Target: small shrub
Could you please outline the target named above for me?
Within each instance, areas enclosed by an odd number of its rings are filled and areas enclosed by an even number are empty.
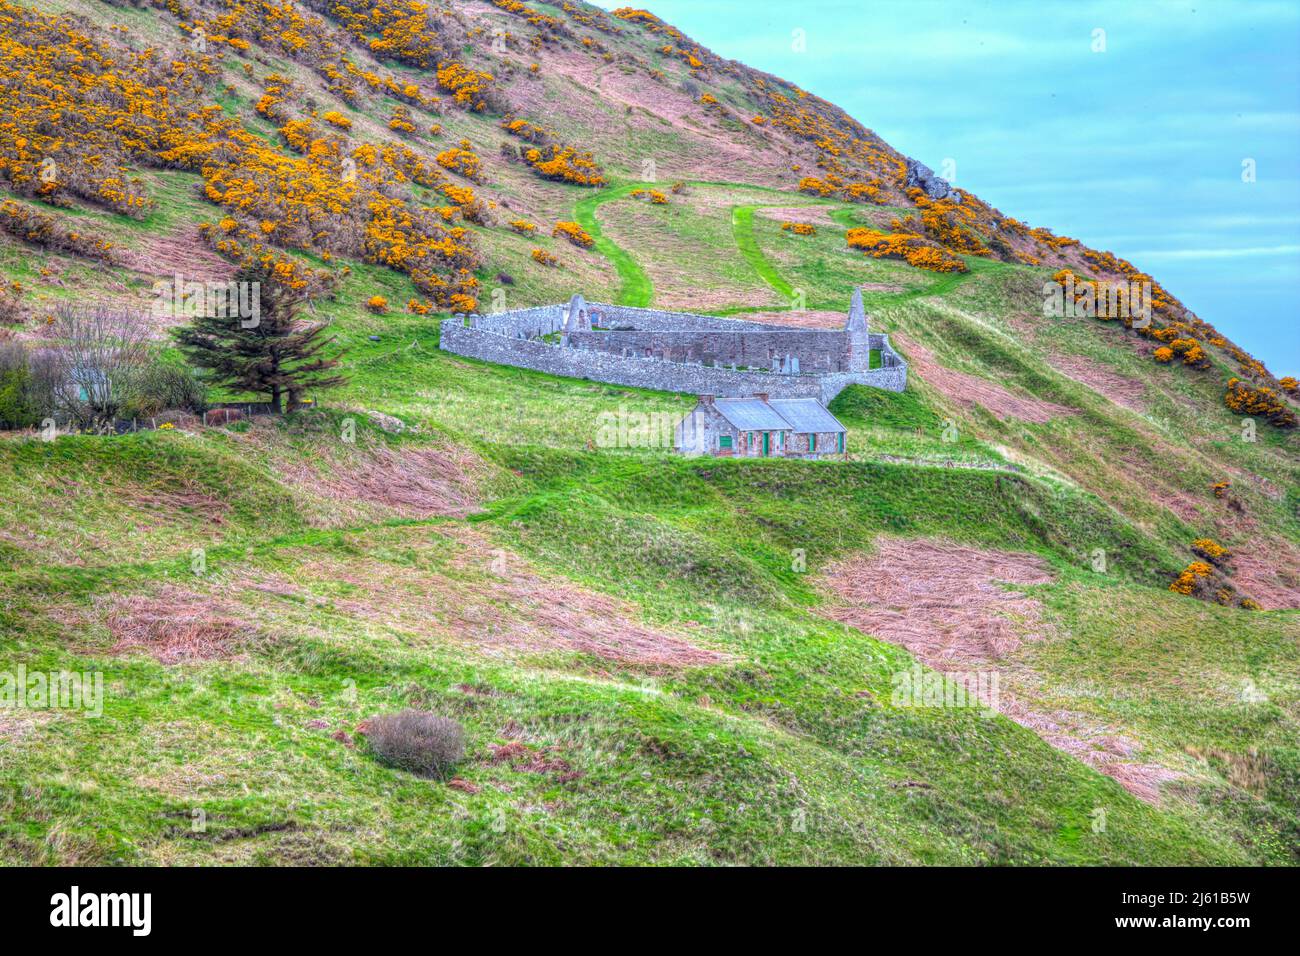
[[[1169,590],[1188,596],[1199,596],[1206,588],[1213,573],[1213,568],[1210,564],[1199,561],[1194,561],[1188,565],[1175,581],[1170,585]]]
[[[24,428],[36,425],[52,408],[52,402],[47,399],[43,402],[36,388],[36,377],[33,372],[31,357],[25,346],[18,343],[6,342],[0,344],[0,428]]]
[[[182,410],[201,415],[207,408],[207,389],[194,370],[162,359],[154,355],[147,362],[129,371],[123,383],[123,401],[119,413],[122,418],[154,418],[166,410]]]
[[[544,266],[555,267],[559,265],[559,259],[551,253],[539,248],[532,250],[531,255],[533,260]]]
[[[1231,558],[1230,550],[1210,538],[1201,538],[1194,541],[1191,547],[1193,553],[1216,565],[1222,564]]]
[[[381,715],[367,721],[366,737],[371,748],[384,763],[428,777],[443,777],[463,757],[465,748],[464,731],[455,720],[427,712],[408,709],[398,713]]]
[[[389,128],[402,134],[415,135],[416,129],[409,107],[399,104],[393,107],[388,124]]]
[[[373,295],[367,301],[366,305],[367,309],[376,314],[382,314],[388,311],[388,301],[384,296],[378,295]]]
[[[1278,428],[1294,428],[1300,421],[1295,412],[1284,404],[1273,390],[1265,386],[1253,387],[1235,378],[1230,378],[1224,398],[1225,405],[1233,411],[1243,415],[1259,415],[1265,417]]]
[[[592,236],[583,229],[580,224],[574,221],[557,222],[552,232],[552,236],[563,238],[581,248],[590,248],[594,243]]]

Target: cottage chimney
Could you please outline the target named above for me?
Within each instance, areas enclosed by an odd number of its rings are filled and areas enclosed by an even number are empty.
[[[700,405],[710,407],[714,405],[715,396],[711,394],[703,394],[698,397],[698,401]]]
[[[765,403],[769,400],[769,393],[755,393],[754,397],[761,401]]]

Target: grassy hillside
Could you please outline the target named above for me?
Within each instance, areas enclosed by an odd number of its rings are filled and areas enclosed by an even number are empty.
[[[57,306],[101,300],[148,310],[157,280],[229,277],[238,262],[221,237],[328,275],[307,313],[336,336],[350,383],[289,418],[105,436],[0,432],[0,670],[102,672],[103,717],[55,709],[0,709],[0,863],[1272,864],[1300,863],[1300,470],[1296,432],[1260,420],[1251,441],[1223,394],[1230,376],[1288,397],[1283,386],[1200,319],[1175,319],[1172,295],[1156,326],[1202,343],[1205,367],[1153,359],[1162,342],[1120,322],[1043,316],[1043,289],[1063,267],[1100,279],[1128,274],[1101,255],[1016,223],[963,193],[970,217],[907,192],[904,158],[829,103],[711,53],[651,16],[607,14],[581,3],[458,2],[409,17],[381,2],[368,30],[341,4],[291,3],[296,21],[261,3],[54,0],[41,6],[83,20],[36,20],[7,5],[2,28],[34,49],[76,33],[154,99],[216,106],[201,128],[179,114],[115,147],[136,205],[103,196],[101,174],[60,153],[58,188],[41,193],[38,154],[0,133],[0,200],[54,219],[58,232],[0,231],[6,339],[46,347]],[[437,350],[439,324],[470,295],[481,311],[561,301],[570,296],[835,328],[855,287],[911,367],[905,393],[850,387],[831,406],[850,431],[848,461],[683,460],[661,447],[606,448],[598,438],[602,414],[684,415],[694,400],[462,360]],[[465,726],[469,750],[448,781],[426,780],[379,762],[366,742],[366,720],[410,706],[454,717]],[[945,250],[965,271],[937,272],[850,246],[850,229],[912,235],[903,219],[931,213],[982,239],[1010,235],[1007,252]],[[938,670],[996,672],[1005,708],[912,707],[895,700],[897,680],[918,662]],[[407,259],[373,253],[451,235],[412,231],[397,242],[349,190],[353,181],[456,236],[437,283]],[[1218,606],[1168,589],[1206,536],[1233,550],[1226,579],[1263,609]],[[543,177],[525,154],[538,143],[592,152],[599,183]],[[0,86],[18,125],[67,94],[13,75]],[[965,654],[991,633],[1015,637],[992,656],[936,658],[897,635],[936,634]],[[299,154],[282,130],[297,120],[312,126],[318,151]],[[879,584],[905,596],[854,604],[851,586]],[[594,239],[581,249],[551,231],[572,220]],[[502,126],[521,118],[548,130],[534,142]],[[67,237],[73,232],[111,244],[107,259]],[[461,86],[447,63],[492,78]],[[253,170],[238,196],[222,192],[240,169]],[[1035,570],[1021,582],[999,575],[1007,562]],[[402,434],[381,431],[379,412],[404,422]],[[415,133],[390,124],[404,107]],[[367,143],[390,156],[366,164]]]

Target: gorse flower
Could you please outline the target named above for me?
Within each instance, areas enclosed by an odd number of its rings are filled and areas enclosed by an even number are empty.
[[[566,239],[573,244],[582,248],[590,248],[594,243],[593,237],[584,230],[579,223],[570,221],[557,222],[552,232],[553,236]]]

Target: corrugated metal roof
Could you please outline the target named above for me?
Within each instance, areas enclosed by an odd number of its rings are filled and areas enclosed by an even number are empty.
[[[768,404],[758,399],[716,399],[715,404],[716,408],[732,425],[741,430],[789,430],[792,426]]]
[[[769,403],[781,416],[788,421],[796,433],[832,433],[846,432],[845,427],[815,398],[805,399],[773,399]]]

